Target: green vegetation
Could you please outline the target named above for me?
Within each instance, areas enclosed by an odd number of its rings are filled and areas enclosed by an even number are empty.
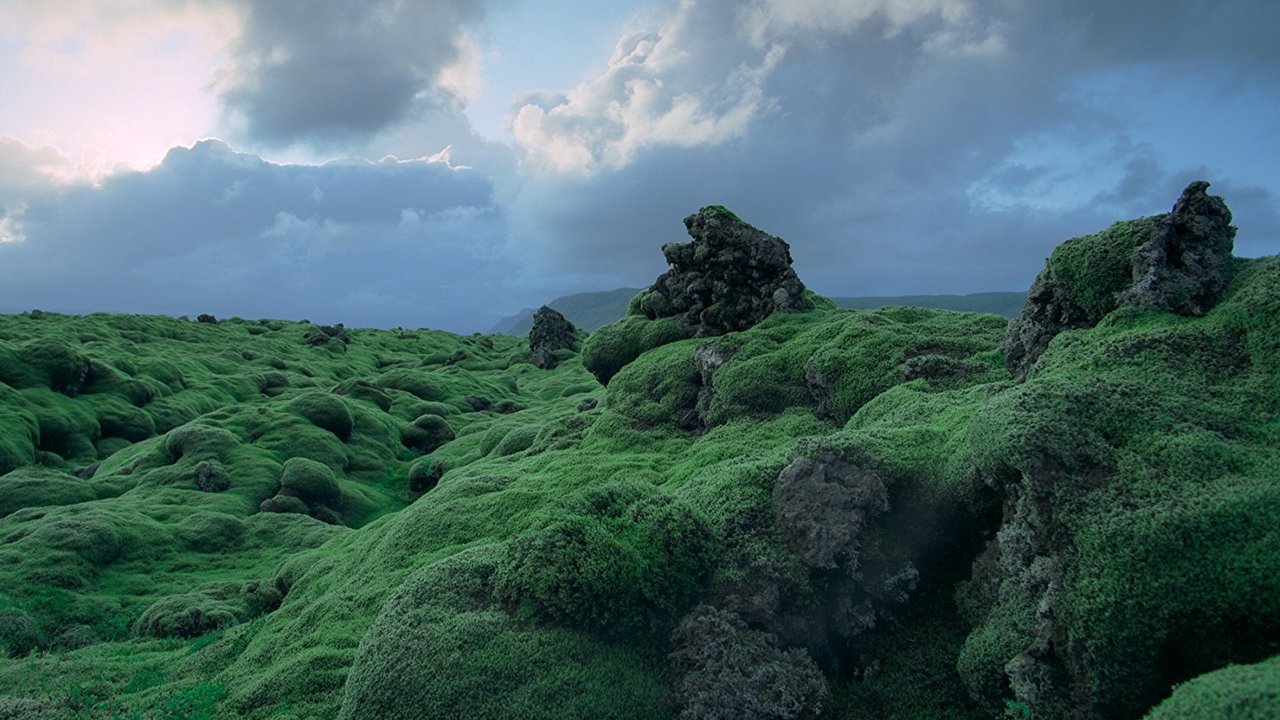
[[[1222,301],[1202,318],[1115,307],[1120,256],[1131,250],[1131,226],[1124,224],[1055,252],[1050,271],[1100,322],[1056,335],[1025,383],[1012,380],[999,349],[1007,323],[997,316],[903,307],[851,312],[820,301],[810,312],[775,314],[747,331],[694,339],[680,322],[632,314],[596,332],[552,371],[533,367],[526,344],[512,337],[328,328],[288,322],[26,314],[0,320],[0,717],[353,718],[485,717],[562,718],[787,717],[867,718],[1270,717],[1276,708],[1280,598],[1280,258],[1242,261]],[[810,496],[778,493],[778,476],[800,467]]]

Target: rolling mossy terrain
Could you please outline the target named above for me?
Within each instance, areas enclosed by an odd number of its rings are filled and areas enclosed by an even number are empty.
[[[1184,221],[1203,189],[1171,214],[1070,241],[1053,255],[1019,318],[904,307],[853,312],[805,290],[790,270],[786,246],[714,207],[688,219],[693,244],[665,248],[674,269],[633,300],[627,317],[554,354],[552,369],[534,366],[528,344],[507,336],[462,337],[424,330],[359,330],[286,322],[32,313],[0,317],[0,718],[1140,718],[1274,718],[1280,693],[1280,258],[1222,259],[1202,294],[1156,292],[1203,225]],[[757,273],[750,283],[687,281],[740,257]]]

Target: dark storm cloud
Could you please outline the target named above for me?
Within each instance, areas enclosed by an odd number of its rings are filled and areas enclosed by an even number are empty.
[[[336,162],[318,166],[271,164],[212,140],[175,149],[151,171],[111,175],[99,185],[63,186],[57,193],[32,195],[16,224],[25,241],[0,243],[0,308],[44,308],[72,312],[107,311],[301,318],[352,325],[427,326],[468,331],[497,319],[504,307],[488,312],[475,298],[492,296],[510,271],[494,253],[506,233],[503,219],[490,203],[491,181],[477,173],[452,168],[443,162]]]
[[[226,107],[242,119],[249,138],[278,147],[298,142],[339,143],[375,133],[420,114],[457,112],[457,99],[439,86],[440,72],[460,58],[464,28],[483,16],[483,0],[437,0],[429,3],[392,0],[352,3],[345,0],[255,0],[247,5],[244,29],[234,48],[233,65],[220,96]]]
[[[619,52],[608,73],[562,96],[530,105],[516,131],[534,163],[550,169],[511,195],[513,223],[534,230],[528,266],[566,273],[599,286],[647,283],[661,266],[660,244],[683,236],[679,218],[705,204],[722,203],[791,243],[801,277],[821,291],[846,295],[1025,289],[1054,245],[1068,237],[1098,230],[1118,219],[1167,211],[1186,182],[1206,176],[1236,211],[1243,247],[1280,252],[1280,238],[1270,233],[1276,209],[1211,155],[1170,162],[1179,149],[1144,134],[1153,114],[1205,115],[1207,123],[1187,123],[1187,132],[1217,132],[1210,104],[1243,88],[1278,99],[1276,46],[1262,29],[1280,26],[1280,5],[1264,2],[1136,2],[975,2],[944,0],[838,2],[690,0],[656,31],[641,35],[643,52]],[[723,104],[726,89],[757,97],[744,120]],[[681,142],[709,125],[725,131],[691,146]],[[1141,107],[1148,93],[1156,93],[1160,108]],[[1124,101],[1093,93],[1107,86]]]

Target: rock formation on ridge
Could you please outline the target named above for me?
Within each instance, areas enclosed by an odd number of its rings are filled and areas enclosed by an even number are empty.
[[[678,316],[699,336],[716,335],[747,329],[775,311],[797,310],[805,308],[804,286],[791,267],[792,261],[787,242],[752,227],[722,206],[709,206],[685,218],[684,223],[693,241],[688,243],[668,243],[661,249],[671,267],[639,299],[639,310],[650,319]]]
[[[543,304],[534,314],[532,328],[529,334],[529,344],[533,364],[542,369],[553,369],[558,364],[553,352],[563,349],[572,349],[576,342],[576,329],[573,324],[557,311]]]
[[[1230,211],[1221,197],[1206,194],[1207,181],[1191,182],[1168,214],[1117,223],[1100,233],[1066,241],[1055,250],[1029,290],[1021,315],[1010,323],[1004,349],[1008,369],[1022,379],[1055,336],[1065,330],[1091,327],[1119,306],[1163,309],[1183,315],[1203,315],[1215,304],[1227,282],[1235,233]]]

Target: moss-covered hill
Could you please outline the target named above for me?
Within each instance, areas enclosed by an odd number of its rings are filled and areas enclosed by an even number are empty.
[[[149,317],[22,315],[0,321],[0,665],[0,718],[116,717],[381,718],[711,718],[1274,717],[1279,698],[1280,575],[1280,258],[1234,261],[1217,304],[1199,317],[1111,304],[1090,324],[1057,330],[1019,382],[1005,365],[1005,318],[913,308],[843,311],[809,294],[804,311],[776,312],[749,329],[710,337],[641,309],[657,302],[639,298],[626,320],[597,332],[550,371],[536,369],[516,339],[229,320],[218,324]],[[1068,295],[1090,296],[1089,277],[1115,277],[1128,255],[1086,252],[1115,234],[1077,239],[1051,263]]]

